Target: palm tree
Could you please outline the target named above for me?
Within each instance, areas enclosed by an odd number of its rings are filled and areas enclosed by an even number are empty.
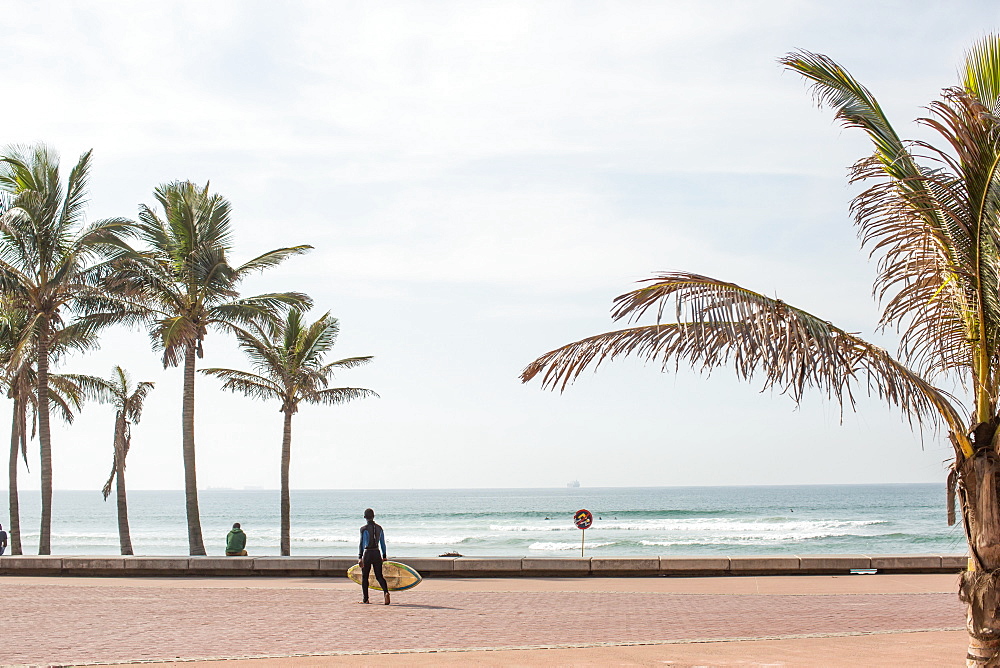
[[[22,310],[6,307],[0,301],[0,387],[6,388],[7,396],[13,401],[8,469],[9,530],[11,554],[16,555],[22,554],[20,527],[18,485],[18,457],[19,453],[27,467],[28,412],[31,408],[32,437],[37,423],[37,377],[33,362],[33,349],[23,347],[24,338],[31,335],[26,329],[28,315]],[[64,421],[71,424],[81,405],[82,397],[79,387],[65,375],[49,374],[50,398]]]
[[[113,446],[113,461],[110,475],[102,490],[105,501],[111,493],[112,483],[116,484],[117,510],[121,555],[132,555],[133,551],[130,537],[125,480],[126,457],[131,446],[131,426],[140,422],[145,398],[154,387],[154,383],[145,381],[133,385],[129,374],[119,366],[114,366],[111,379],[106,379],[81,375],[71,375],[67,377],[76,383],[88,397],[113,405],[116,410]]]
[[[31,354],[19,355],[20,346],[26,317],[25,311],[0,306],[0,375],[0,383],[13,403],[8,470],[9,531],[11,555],[22,555],[20,532],[18,482],[18,459],[19,453],[27,467],[26,412],[26,397],[32,393],[28,372],[31,368]]]
[[[241,298],[237,287],[249,275],[277,265],[289,257],[307,252],[312,246],[302,245],[272,250],[236,267],[229,264],[228,255],[232,246],[231,207],[226,199],[190,182],[179,181],[161,185],[154,193],[163,215],[150,206],[140,205],[137,234],[148,246],[147,250],[130,253],[128,262],[118,267],[116,289],[133,296],[130,307],[143,312],[154,344],[162,350],[164,367],[175,366],[183,361],[182,444],[185,475],[185,493],[190,555],[205,555],[198,507],[194,428],[194,401],[196,358],[203,356],[203,341],[210,327],[226,330],[256,322],[276,322],[289,307],[308,307],[310,300],[306,295],[296,292],[273,293]]]
[[[241,330],[236,332],[239,343],[257,373],[221,368],[202,369],[203,373],[223,379],[223,389],[242,393],[253,398],[278,400],[284,417],[281,457],[281,556],[290,556],[290,504],[289,479],[292,418],[302,402],[327,405],[339,405],[358,398],[379,396],[374,392],[363,388],[342,387],[332,388],[328,387],[335,371],[364,365],[372,360],[372,356],[347,358],[324,364],[324,357],[333,347],[339,332],[339,322],[327,313],[310,325],[304,324],[301,310],[291,309],[281,326],[267,329],[251,325],[251,331]]]
[[[14,308],[23,309],[28,315],[37,378],[36,393],[39,441],[41,456],[41,519],[39,555],[51,552],[52,474],[50,422],[50,359],[63,330],[77,330],[92,334],[100,327],[113,321],[114,317],[102,310],[108,303],[107,291],[103,285],[122,236],[128,233],[130,221],[118,218],[102,220],[86,225],[83,221],[91,153],[84,153],[69,174],[65,190],[61,184],[58,154],[41,144],[29,147],[11,147],[0,159],[0,190],[11,195],[11,206],[0,218],[0,289]],[[73,312],[84,316],[68,323],[67,318]]]
[[[919,120],[943,139],[943,149],[922,141],[903,141],[889,123],[873,95],[830,57],[803,51],[789,53],[780,63],[809,80],[818,103],[833,108],[843,126],[864,130],[874,143],[874,153],[855,164],[851,180],[868,184],[851,206],[863,241],[880,258],[875,289],[884,305],[879,326],[902,332],[898,358],[809,312],[734,284],[692,273],[663,273],[642,281],[643,286],[616,298],[612,318],[632,322],[652,311],[656,322],[598,335],[555,349],[532,362],[520,376],[524,382],[540,375],[543,387],[564,389],[588,366],[596,367],[605,359],[631,355],[660,363],[664,371],[684,360],[703,372],[732,362],[739,378],[763,377],[765,388],[778,388],[798,401],[807,387],[817,388],[842,404],[852,405],[854,392],[865,389],[900,408],[912,423],[943,425],[955,452],[949,478],[949,522],[954,522],[954,495],[957,491],[971,557],[969,570],[962,575],[961,596],[968,606],[969,665],[1000,665],[1000,391],[1000,36],[988,35],[966,54],[961,85],[947,89],[930,107],[931,116]],[[943,382],[966,388],[968,405],[939,387]]]
[[[19,499],[18,484],[18,458],[19,452],[27,467],[27,444],[25,436],[26,411],[24,402],[21,397],[22,386],[17,382],[19,374],[13,374],[8,396],[13,402],[8,469],[9,530],[11,555],[22,555],[22,547],[20,533]]]

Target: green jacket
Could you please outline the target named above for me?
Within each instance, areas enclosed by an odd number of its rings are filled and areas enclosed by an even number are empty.
[[[240,528],[234,528],[228,533],[226,541],[226,552],[240,552],[245,549],[247,536]]]

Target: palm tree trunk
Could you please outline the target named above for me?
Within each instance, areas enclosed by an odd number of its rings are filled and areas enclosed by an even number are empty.
[[[281,530],[280,547],[282,556],[290,556],[290,499],[289,478],[292,412],[289,410],[284,412],[284,421],[281,460],[281,496],[280,500],[281,510]]]
[[[37,415],[40,455],[41,499],[41,518],[38,555],[51,555],[52,481],[52,468],[50,422],[48,393],[49,341],[49,321],[43,317],[40,322],[40,328],[37,345]]]
[[[963,573],[960,588],[960,599],[967,604],[967,628],[970,638],[966,666],[973,667],[1000,667],[1000,458],[991,447],[977,448],[975,455],[958,465],[959,491],[965,527],[971,554],[969,570]]]
[[[20,536],[19,503],[17,484],[19,447],[21,441],[20,434],[20,401],[15,398],[13,405],[11,429],[9,468],[9,508],[10,512],[9,537],[9,542],[12,555],[22,555],[22,549]]]
[[[125,481],[125,460],[126,456],[125,443],[125,418],[123,413],[116,422],[115,437],[116,494],[117,498],[118,525],[121,555],[134,555],[130,538]]]
[[[182,445],[185,480],[185,496],[190,554],[194,556],[206,555],[201,529],[196,474],[194,427],[195,385],[195,368],[196,344],[188,345],[185,354],[183,389],[182,422]]]

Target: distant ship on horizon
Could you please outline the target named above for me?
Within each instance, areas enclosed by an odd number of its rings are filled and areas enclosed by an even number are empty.
[[[569,488],[579,488],[581,485],[579,481],[580,480],[575,480],[568,482],[566,486]]]

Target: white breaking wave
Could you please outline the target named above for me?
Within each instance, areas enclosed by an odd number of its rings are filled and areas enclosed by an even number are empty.
[[[804,531],[813,532],[888,524],[882,520],[792,520],[782,519],[771,521],[758,519],[737,520],[730,518],[659,518],[655,519],[623,521],[596,520],[590,530],[619,531],[669,532],[677,531],[746,533],[747,532],[779,532],[794,533]],[[510,524],[490,524],[488,530],[496,532],[529,532],[578,531],[571,522],[522,525]]]
[[[541,542],[530,544],[528,549],[532,550],[549,551],[556,551],[579,550],[581,546],[577,542],[569,543]],[[596,548],[614,545],[617,541],[599,542],[595,541],[586,543],[586,548]]]
[[[496,525],[498,524],[489,525],[490,531],[513,532],[538,532],[561,531],[577,531],[578,529],[572,524],[567,522],[565,526],[559,526],[554,523],[542,525]]]

